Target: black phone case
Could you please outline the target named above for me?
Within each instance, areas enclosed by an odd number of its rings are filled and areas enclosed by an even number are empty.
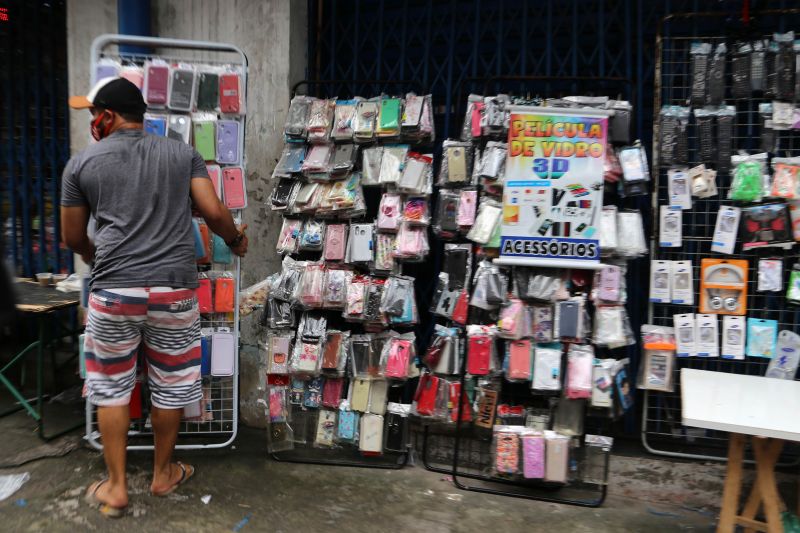
[[[402,452],[406,451],[406,441],[405,441],[407,417],[404,417],[396,413],[387,413],[386,418],[386,435],[384,446],[387,451]]]
[[[218,106],[219,90],[219,78],[217,74],[209,73],[200,73],[197,98],[197,105],[198,109],[212,111]]]
[[[452,249],[445,252],[444,270],[448,275],[448,289],[452,291],[457,290],[461,290],[465,285],[467,273],[468,250],[464,249]]]

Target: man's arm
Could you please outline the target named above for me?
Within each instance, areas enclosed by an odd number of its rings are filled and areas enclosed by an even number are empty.
[[[241,231],[235,226],[232,216],[227,208],[218,198],[210,179],[197,177],[191,180],[190,194],[195,208],[213,232],[223,238],[236,255],[243,256],[247,250],[248,241],[244,231],[247,226],[243,226]]]
[[[62,239],[65,244],[75,252],[81,255],[84,261],[88,264],[94,259],[95,247],[89,238],[87,233],[87,229],[90,212],[88,205],[80,206],[61,206],[61,213],[60,213],[62,232]]]

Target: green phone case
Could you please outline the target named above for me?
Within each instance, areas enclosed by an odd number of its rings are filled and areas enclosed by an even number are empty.
[[[213,236],[213,263],[228,264],[232,262],[232,253],[230,249],[221,237],[215,234]]]
[[[194,138],[195,148],[205,161],[212,161],[216,159],[215,122],[194,122]]]
[[[379,129],[399,129],[400,113],[400,100],[395,98],[382,99],[381,104],[379,124]]]
[[[219,85],[218,75],[211,73],[200,73],[197,97],[197,108],[200,110],[213,111],[218,107]]]

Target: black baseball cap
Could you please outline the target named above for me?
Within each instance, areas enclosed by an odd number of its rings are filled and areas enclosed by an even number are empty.
[[[69,106],[74,109],[84,109],[97,107],[123,113],[132,113],[137,114],[144,113],[146,106],[139,88],[127,79],[116,77],[107,77],[97,82],[87,96],[73,96],[69,98]]]

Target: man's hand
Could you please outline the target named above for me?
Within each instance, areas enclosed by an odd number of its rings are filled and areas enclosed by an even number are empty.
[[[240,240],[237,236],[238,244],[230,246],[232,252],[236,255],[240,257],[244,257],[247,252],[248,248],[248,239],[244,231],[247,229],[247,224],[245,224],[238,228],[237,228],[241,236]]]

